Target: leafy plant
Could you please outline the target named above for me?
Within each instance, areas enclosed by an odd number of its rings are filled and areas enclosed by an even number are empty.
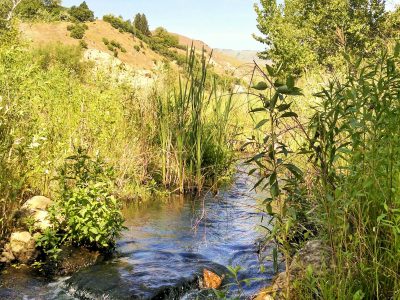
[[[69,25],[67,28],[68,31],[70,31],[70,36],[73,38],[77,39],[81,39],[84,37],[85,33],[85,32],[88,28],[89,27],[85,24],[81,24],[77,23],[78,24]]]
[[[269,196],[264,201],[267,212],[274,218],[270,221],[273,225],[272,230],[268,229],[270,233],[267,237],[267,241],[275,241],[277,248],[274,253],[280,252],[284,255],[286,266],[286,272],[289,272],[293,247],[293,241],[297,219],[295,210],[290,204],[294,198],[302,197],[298,188],[303,179],[303,173],[299,167],[294,164],[292,154],[294,149],[285,143],[286,125],[286,120],[299,117],[291,108],[292,104],[291,97],[302,95],[301,90],[295,86],[295,80],[289,76],[284,83],[279,80],[274,81],[270,78],[278,77],[278,71],[268,66],[268,75],[259,67],[261,74],[267,82],[260,82],[252,88],[257,91],[260,105],[250,110],[251,113],[262,115],[254,129],[263,131],[263,140],[259,143],[255,136],[249,139],[245,146],[252,144],[256,145],[259,152],[247,161],[256,167],[249,171],[250,176],[257,171],[262,175],[253,189],[260,187],[269,191]],[[290,275],[286,276],[287,282],[286,298],[290,298]],[[277,264],[277,256],[275,255],[275,264]],[[272,210],[273,204],[277,210]]]
[[[76,155],[67,158],[67,161],[60,171],[61,200],[57,204],[53,221],[58,224],[58,230],[64,232],[64,242],[69,242],[78,245],[102,249],[106,249],[111,248],[123,227],[123,220],[117,200],[111,193],[112,183],[111,179],[113,172],[112,168],[107,168],[105,165],[98,157],[94,160],[89,157],[84,149],[78,147]]]

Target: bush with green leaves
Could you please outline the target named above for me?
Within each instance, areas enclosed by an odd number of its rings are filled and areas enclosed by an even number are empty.
[[[81,39],[84,37],[85,33],[88,28],[89,27],[85,24],[76,23],[76,24],[69,25],[67,26],[67,30],[70,31],[70,36],[73,38],[77,39]]]
[[[107,46],[110,42],[107,38],[103,37],[102,40],[102,42],[105,43],[103,44]]]
[[[287,273],[296,248],[301,248],[305,240],[311,237],[321,240],[329,249],[330,262],[318,273],[308,269],[293,282],[292,276],[286,276],[285,299],[312,299],[396,299],[399,292],[400,280],[398,273],[400,256],[400,162],[400,106],[399,102],[400,88],[400,42],[392,49],[383,51],[375,58],[355,61],[347,55],[345,62],[348,67],[348,75],[340,81],[336,77],[314,95],[314,100],[308,112],[303,116],[295,112],[303,102],[296,103],[301,93],[291,76],[283,83],[276,68],[268,67],[266,72],[261,71],[265,81],[255,86],[259,95],[260,105],[252,109],[252,113],[263,116],[255,128],[261,132],[261,142],[253,137],[249,142],[257,146],[259,152],[248,161],[256,164],[250,174],[262,174],[255,186],[268,189],[270,195],[264,199],[265,209],[273,218],[274,227],[268,228],[267,241],[273,241],[285,258]],[[279,258],[275,250],[275,259]]]
[[[110,23],[113,28],[123,31],[121,32],[127,32],[133,34],[137,33],[136,32],[135,29],[130,21],[126,20],[128,21],[123,20],[121,17],[117,17],[111,14],[103,16],[103,20],[106,22]]]
[[[105,163],[98,157],[94,159],[88,156],[87,152],[81,148],[78,148],[75,155],[68,157],[64,165],[59,172],[60,191],[61,197],[56,204],[53,217],[53,221],[57,223],[58,230],[64,233],[63,241],[71,243],[75,245],[89,247],[97,249],[107,249],[113,246],[123,227],[123,219],[117,199],[112,195],[113,183],[112,178],[114,173],[112,168],[107,167]]]
[[[81,40],[80,39],[79,44],[82,49],[87,49],[88,47],[88,43],[86,42],[87,41]]]

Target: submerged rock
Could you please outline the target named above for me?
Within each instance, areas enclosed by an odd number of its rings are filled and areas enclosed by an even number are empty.
[[[35,239],[29,232],[25,231],[23,232],[16,232],[12,233],[10,240],[10,248],[11,252],[15,259],[24,264],[27,264],[35,260],[39,253],[36,248]]]
[[[54,273],[57,275],[61,275],[63,276],[72,274],[82,269],[93,265],[103,260],[104,258],[99,251],[92,251],[86,248],[80,247],[80,248],[69,246],[63,247],[58,260],[55,266]]]
[[[224,278],[224,276],[220,276],[210,270],[204,269],[203,271],[203,275],[202,288],[207,289],[218,289],[221,285]]]

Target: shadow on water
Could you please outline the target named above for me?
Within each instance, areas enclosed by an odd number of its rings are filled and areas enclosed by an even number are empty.
[[[263,280],[252,282],[249,286],[243,287],[244,294],[241,298],[246,298],[252,295],[273,277],[271,262],[263,262],[266,272],[261,274],[257,243],[264,233],[257,226],[260,222],[261,216],[255,194],[250,191],[254,183],[249,181],[247,176],[239,171],[232,185],[220,192],[218,196],[207,195],[199,199],[173,197],[167,201],[156,200],[142,204],[127,204],[123,210],[126,220],[125,226],[129,229],[124,232],[117,245],[118,257],[85,269],[67,278],[61,278],[51,282],[44,278],[25,272],[3,275],[0,299],[213,299],[213,293],[208,291],[200,291],[197,286],[204,267],[220,274],[228,273],[226,267],[239,265],[243,267],[239,278],[259,278]],[[230,293],[238,292],[233,288]]]

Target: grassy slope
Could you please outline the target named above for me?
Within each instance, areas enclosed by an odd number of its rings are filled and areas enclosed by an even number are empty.
[[[113,53],[107,49],[102,40],[104,37],[110,40],[114,40],[120,43],[128,51],[125,53],[119,53],[118,58],[123,62],[137,69],[150,69],[154,66],[154,61],[161,61],[163,57],[151,50],[146,43],[142,42],[144,46],[138,53],[133,47],[141,45],[141,40],[133,37],[128,33],[122,33],[113,27],[108,23],[101,20],[97,20],[87,24],[89,28],[86,32],[84,39],[87,43],[89,49],[96,49],[111,54]],[[65,22],[58,22],[54,23],[23,23],[19,26],[23,36],[37,46],[54,42],[58,42],[69,45],[78,45],[80,41],[70,37],[67,27],[69,23]],[[213,59],[217,64],[216,70],[222,73],[227,69],[231,69],[239,67],[243,62],[232,57],[221,53],[214,53]],[[208,54],[212,49],[203,42],[194,40],[193,41],[194,46],[198,49],[205,47]],[[192,39],[178,34],[180,44],[190,46],[192,43]]]
[[[112,52],[108,50],[102,39],[105,38],[119,42],[128,51],[125,53],[119,53],[118,58],[125,63],[139,69],[151,69],[155,60],[161,60],[161,56],[154,52],[143,42],[144,48],[139,52],[134,49],[134,46],[140,46],[140,39],[134,39],[129,33],[121,33],[109,24],[100,20],[95,21],[87,24],[89,28],[86,32],[84,39],[87,42],[89,49],[95,49],[106,52],[112,55]],[[79,41],[70,37],[67,27],[69,23],[65,22],[59,22],[55,23],[44,23],[22,24],[20,26],[22,34],[29,40],[33,41],[33,45],[40,45],[53,42],[59,42],[70,45],[78,45]]]

